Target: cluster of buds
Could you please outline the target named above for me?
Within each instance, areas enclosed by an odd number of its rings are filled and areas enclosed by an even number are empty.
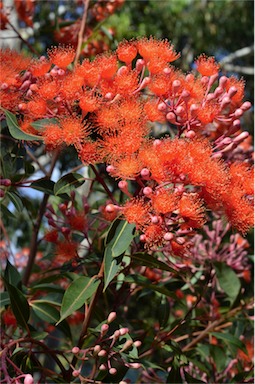
[[[12,184],[11,180],[9,179],[0,178],[0,198],[3,198],[4,197],[6,192],[8,189]]]
[[[92,358],[95,359],[95,363],[97,367],[98,371],[107,371],[111,375],[115,375],[119,365],[129,368],[137,369],[141,367],[140,363],[133,361],[135,359],[130,356],[129,358],[128,354],[132,349],[140,347],[141,343],[139,340],[133,341],[129,335],[129,329],[122,327],[116,330],[111,334],[109,335],[110,328],[109,324],[115,320],[116,316],[116,312],[111,312],[108,317],[107,321],[100,326],[99,333],[94,346],[85,349],[81,349],[77,347],[72,347],[72,352],[81,362],[80,368],[73,370],[73,376],[80,377],[84,362]],[[123,357],[126,356],[126,359]]]

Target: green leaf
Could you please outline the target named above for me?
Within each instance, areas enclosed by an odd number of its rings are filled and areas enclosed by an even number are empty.
[[[174,384],[178,384],[183,383],[183,381],[180,372],[180,367],[172,366],[169,374],[166,381],[168,383]]]
[[[1,201],[0,206],[0,214],[1,218],[2,218],[15,219],[16,221],[16,217]]]
[[[105,251],[104,258],[104,291],[105,291],[109,284],[114,278],[121,268],[122,256],[117,257],[113,258],[112,255],[110,248],[107,247]]]
[[[166,264],[157,259],[153,256],[145,253],[138,253],[130,256],[132,261],[133,261],[137,264],[151,268],[156,268],[158,269],[176,273],[176,272],[177,271],[170,267]]]
[[[18,212],[21,213],[23,211],[24,207],[24,206],[22,202],[22,201],[18,195],[14,192],[7,191],[6,195],[14,205]]]
[[[54,193],[56,196],[59,195],[66,193],[68,194],[69,193],[73,190],[77,188],[82,185],[85,181],[83,176],[77,173],[70,173],[68,174],[63,176],[59,181],[55,183],[54,188]]]
[[[158,285],[154,284],[151,284],[150,279],[149,281],[146,277],[139,275],[129,275],[125,277],[125,282],[130,283],[135,283],[139,286],[142,286],[153,291],[161,293],[169,297],[177,298],[176,297],[176,296],[166,288],[163,286]]]
[[[4,274],[4,279],[10,284],[20,289],[21,287],[21,276],[17,269],[10,263],[8,259],[7,260],[6,268]]]
[[[188,384],[191,383],[205,383],[205,382],[198,379],[192,376],[185,371],[184,372],[185,378]]]
[[[127,250],[134,236],[133,231],[134,233],[135,226],[134,224],[130,224],[126,221],[118,219],[116,219],[112,224],[107,235],[106,240],[106,248],[109,248],[107,252],[111,251],[112,255],[112,257],[117,257],[119,256]]]
[[[20,290],[16,287],[8,283],[8,282],[4,277],[3,279],[6,287],[10,296],[11,308],[15,317],[17,321],[20,326],[26,329],[28,329],[28,324],[27,324],[30,314],[30,310],[29,305],[25,297]]]
[[[164,295],[161,300],[161,302],[157,309],[157,317],[159,321],[160,327],[163,328],[167,326],[169,318],[170,312],[170,306],[169,302]]]
[[[32,127],[39,131],[42,130],[44,130],[47,125],[56,124],[58,123],[58,120],[55,118],[46,118],[44,119],[40,119],[33,122],[31,124]]]
[[[227,265],[223,263],[214,263],[217,279],[218,277],[219,284],[222,289],[226,294],[227,295],[230,302],[230,305],[232,305],[236,299],[240,291],[241,285],[240,281],[238,277],[234,271]]]
[[[80,308],[81,308],[84,303],[94,294],[100,283],[101,280],[87,277],[79,277],[78,279],[74,280],[71,284],[67,289],[64,295],[61,308],[61,317],[57,324]]]
[[[31,302],[31,305],[36,315],[42,320],[47,322],[51,324],[55,324],[59,321],[60,317],[60,314],[58,310],[50,304],[39,300],[35,300]],[[59,328],[64,334],[70,338],[71,338],[71,334],[69,326],[65,321],[62,321],[60,325],[59,323]]]
[[[10,304],[10,298],[8,292],[4,291],[5,292],[0,292],[0,306],[1,308],[5,307],[5,306]]]
[[[228,344],[232,344],[233,345],[237,348],[241,349],[243,352],[247,354],[247,351],[245,346],[244,343],[235,336],[231,334],[227,333],[212,332],[211,334],[217,338],[218,339],[220,339],[224,341]]]
[[[46,194],[53,195],[54,195],[54,188],[55,184],[52,180],[48,180],[48,179],[43,178],[31,183],[30,186],[32,188],[42,192]]]
[[[44,139],[40,136],[29,134],[28,134],[22,131],[19,126],[15,115],[7,110],[0,108],[4,111],[6,118],[6,120],[11,136],[16,139],[21,140],[31,141],[38,140],[42,141]]]

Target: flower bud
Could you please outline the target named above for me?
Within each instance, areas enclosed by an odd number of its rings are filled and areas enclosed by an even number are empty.
[[[228,93],[229,98],[232,98],[237,92],[237,88],[233,86],[229,88]]]
[[[130,330],[126,327],[127,328],[120,328],[119,331],[121,336],[122,336],[128,333],[129,331]]]
[[[24,384],[33,384],[34,382],[34,380],[31,374],[26,374],[24,378]]]
[[[116,316],[116,312],[111,312],[108,317],[107,320],[108,323],[110,323],[115,320],[117,315]]]
[[[107,324],[103,324],[101,327],[101,336],[104,336],[107,332],[109,328],[109,325]]]
[[[129,339],[129,340],[126,341],[123,346],[120,352],[122,352],[128,349],[133,345],[133,341]]]
[[[244,140],[249,136],[249,132],[245,131],[243,131],[243,132],[238,135],[238,136],[233,139],[234,144],[235,143],[239,143],[238,144],[242,142]]]
[[[142,344],[143,343],[139,340],[137,340],[132,344],[137,348],[139,348]]]
[[[172,84],[172,88],[174,93],[178,92],[179,88],[180,90],[181,82],[178,80],[174,80]]]
[[[240,108],[244,111],[246,111],[250,109],[252,105],[249,101],[247,101],[243,103]]]
[[[102,370],[107,370],[107,366],[105,364],[101,364],[99,367],[99,370],[104,371]]]
[[[240,108],[236,109],[236,110],[234,114],[236,118],[239,118],[243,115],[244,111]]]
[[[220,76],[219,83],[220,87],[225,88],[226,83],[228,82],[228,78],[226,76],[222,76],[221,78]]]
[[[140,363],[131,363],[130,362],[129,367],[134,369],[138,369],[142,366],[141,365]]]
[[[98,355],[101,350],[101,349],[100,345],[95,345],[93,350],[93,354],[94,356]]]
[[[176,123],[176,117],[174,113],[173,112],[169,112],[168,114],[167,112],[166,119],[171,122]]]
[[[75,354],[79,353],[80,352],[80,348],[78,347],[73,347],[72,349],[72,353]]]
[[[142,59],[138,59],[136,62],[136,70],[139,72],[142,70],[145,64],[145,61]]]
[[[9,187],[12,183],[10,179],[0,179],[0,185],[7,187]]]
[[[107,355],[107,354],[106,350],[101,349],[103,350],[99,351],[98,355],[99,357],[103,357]]]
[[[75,377],[79,377],[80,373],[80,370],[74,370],[72,373],[73,376]]]
[[[143,168],[140,173],[142,177],[143,178],[147,180],[150,179],[150,173],[149,169],[145,168]]]
[[[185,136],[190,139],[193,139],[196,135],[195,131],[191,130],[185,132]]]
[[[147,196],[151,195],[152,191],[153,192],[151,187],[145,187],[143,190],[143,194]]]
[[[173,239],[174,235],[172,233],[168,232],[166,232],[164,236],[164,240],[169,241]]]
[[[115,375],[117,373],[117,369],[115,368],[111,368],[110,367],[109,372],[111,375]]]
[[[167,107],[166,103],[162,102],[158,104],[158,110],[161,111],[165,111]]]

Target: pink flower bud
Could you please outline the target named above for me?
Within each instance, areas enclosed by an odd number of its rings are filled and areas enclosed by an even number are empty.
[[[108,92],[105,94],[105,98],[108,100],[112,100],[114,98],[114,94],[110,92]]]
[[[150,187],[145,187],[143,190],[143,194],[147,196],[151,195],[152,191],[152,188]]]
[[[244,140],[249,136],[249,132],[245,131],[241,133],[238,136],[233,139],[234,144],[235,143],[239,143],[238,144],[242,142]]]
[[[141,365],[140,363],[131,363],[129,364],[130,368],[137,369],[138,369],[142,366]]]
[[[75,377],[79,377],[80,373],[80,370],[74,370],[72,373],[73,376]]]
[[[142,59],[138,59],[136,62],[136,70],[139,72],[142,70],[145,64],[145,61]]]
[[[120,331],[118,330],[116,330],[113,335],[114,340],[115,339],[118,339],[120,336]]]
[[[93,354],[94,356],[98,355],[101,350],[101,349],[100,345],[95,345],[94,347]]]
[[[63,69],[58,69],[58,75],[60,76],[64,76],[65,74],[65,70]]]
[[[106,171],[109,173],[110,173],[114,172],[115,168],[111,165],[110,165],[106,167]]]
[[[103,357],[107,355],[107,354],[106,350],[101,349],[103,350],[99,351],[98,355],[99,357]]]
[[[173,239],[174,235],[172,233],[168,232],[166,234],[165,232],[164,239],[164,240],[169,241]]]
[[[139,340],[137,340],[132,344],[137,348],[139,348],[142,344],[143,343]]]
[[[165,111],[167,107],[166,103],[162,102],[158,104],[158,110],[161,111]]]
[[[9,187],[12,183],[10,179],[0,179],[0,185],[7,187]]]
[[[150,173],[149,169],[145,168],[143,168],[140,173],[142,177],[143,178],[148,180],[149,177],[150,179]]]
[[[124,75],[128,73],[129,71],[128,67],[124,65],[120,67],[117,72],[117,75]]]
[[[101,364],[99,367],[99,369],[100,371],[107,370],[107,366],[105,364]]]
[[[177,237],[176,240],[177,243],[181,245],[183,245],[185,242],[185,238],[181,237]]]
[[[226,82],[227,84],[228,78],[226,76],[222,76],[221,78],[220,76],[219,83],[220,87],[225,88]]]
[[[176,117],[174,113],[173,112],[169,112],[168,114],[167,112],[166,119],[171,122],[176,122]]]
[[[2,83],[1,85],[1,89],[4,90],[8,89],[8,87],[9,87],[7,83]]]
[[[123,191],[128,191],[127,186],[128,188],[128,183],[125,181],[123,180],[119,182],[118,185],[119,189],[121,189]]]
[[[119,331],[121,336],[122,336],[128,333],[129,331],[130,330],[126,327],[127,328],[120,328]]]
[[[179,106],[175,109],[176,115],[181,116],[185,113],[185,110],[183,106]]]
[[[109,372],[111,375],[115,375],[117,373],[117,369],[115,368],[111,368],[110,367]]]
[[[216,98],[222,94],[224,90],[223,89],[223,88],[219,86],[220,87],[217,87],[214,91],[214,95]]]
[[[206,76],[202,76],[201,81],[200,79],[201,83],[202,84],[205,86],[208,84],[209,80],[210,79]]]
[[[155,147],[159,145],[161,145],[161,140],[157,139],[155,139],[153,143],[154,148]]]
[[[186,82],[193,82],[194,80],[194,75],[192,74],[188,74],[188,76],[187,74],[185,78]]]
[[[139,236],[141,242],[146,242],[146,237],[143,233],[141,236],[140,234],[140,238]]]
[[[241,108],[238,108],[235,112],[234,114],[236,118],[238,118],[242,116],[244,112]]]
[[[196,117],[197,115],[197,113],[199,109],[198,105],[194,104],[193,103],[190,107],[190,112],[192,117]]]
[[[189,92],[186,90],[184,90],[181,95],[182,98],[186,101],[190,99],[190,92]]]
[[[112,204],[107,204],[105,208],[106,212],[111,213],[115,211],[115,206]]]
[[[5,190],[1,189],[0,190],[0,198],[3,198],[5,195]]]
[[[187,131],[185,132],[185,136],[190,139],[193,139],[196,135],[195,131],[191,130],[189,131]]]
[[[126,341],[123,346],[120,352],[122,352],[128,349],[133,345],[133,341],[129,339],[129,340]]]
[[[75,354],[79,353],[80,352],[80,348],[78,347],[73,347],[72,349],[72,353]]]
[[[229,98],[232,98],[237,92],[237,88],[233,86],[229,88],[228,93]]]
[[[229,97],[230,96],[225,96],[222,100],[221,105],[221,109],[223,109],[231,103],[231,101]]]
[[[105,335],[107,332],[109,328],[109,325],[107,324],[103,324],[101,327],[101,336]]]
[[[168,75],[172,72],[171,68],[167,67],[163,69],[163,73],[167,75]]]
[[[31,374],[26,374],[26,376],[24,378],[24,384],[33,384],[34,382],[34,380]]]
[[[108,315],[107,322],[109,323],[113,322],[116,318],[117,317],[116,312],[112,312]]]
[[[178,92],[179,89],[181,85],[181,82],[178,80],[174,80],[172,84],[173,91],[174,93]]]
[[[246,111],[250,109],[252,105],[249,101],[247,101],[243,103],[240,108],[244,111]]]
[[[151,221],[153,224],[157,224],[159,221],[158,217],[156,216],[152,216]]]

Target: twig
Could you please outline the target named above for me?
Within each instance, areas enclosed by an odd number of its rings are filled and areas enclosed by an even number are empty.
[[[16,34],[18,35],[18,37],[30,50],[32,52],[36,55],[39,56],[39,54],[33,47],[33,46],[28,43],[21,35],[14,25],[8,20],[8,23]]]
[[[80,54],[83,39],[86,23],[87,15],[89,4],[89,0],[84,0],[84,11],[78,36],[78,42],[77,46],[75,59],[74,62],[74,66],[76,66],[77,65]]]
[[[113,203],[118,205],[118,203],[115,199],[112,193],[109,189],[102,177],[100,175],[95,166],[91,164],[92,165],[90,165],[92,169],[96,176],[96,179],[103,187],[112,201]]]
[[[23,285],[27,285],[31,274],[38,247],[38,236],[41,224],[46,208],[49,197],[49,194],[45,193],[40,207],[36,221],[34,225],[32,237],[31,241],[31,245],[29,257],[27,266],[24,273],[23,280]],[[54,155],[50,169],[46,176],[48,180],[51,176],[57,161],[59,153],[58,149]]]

